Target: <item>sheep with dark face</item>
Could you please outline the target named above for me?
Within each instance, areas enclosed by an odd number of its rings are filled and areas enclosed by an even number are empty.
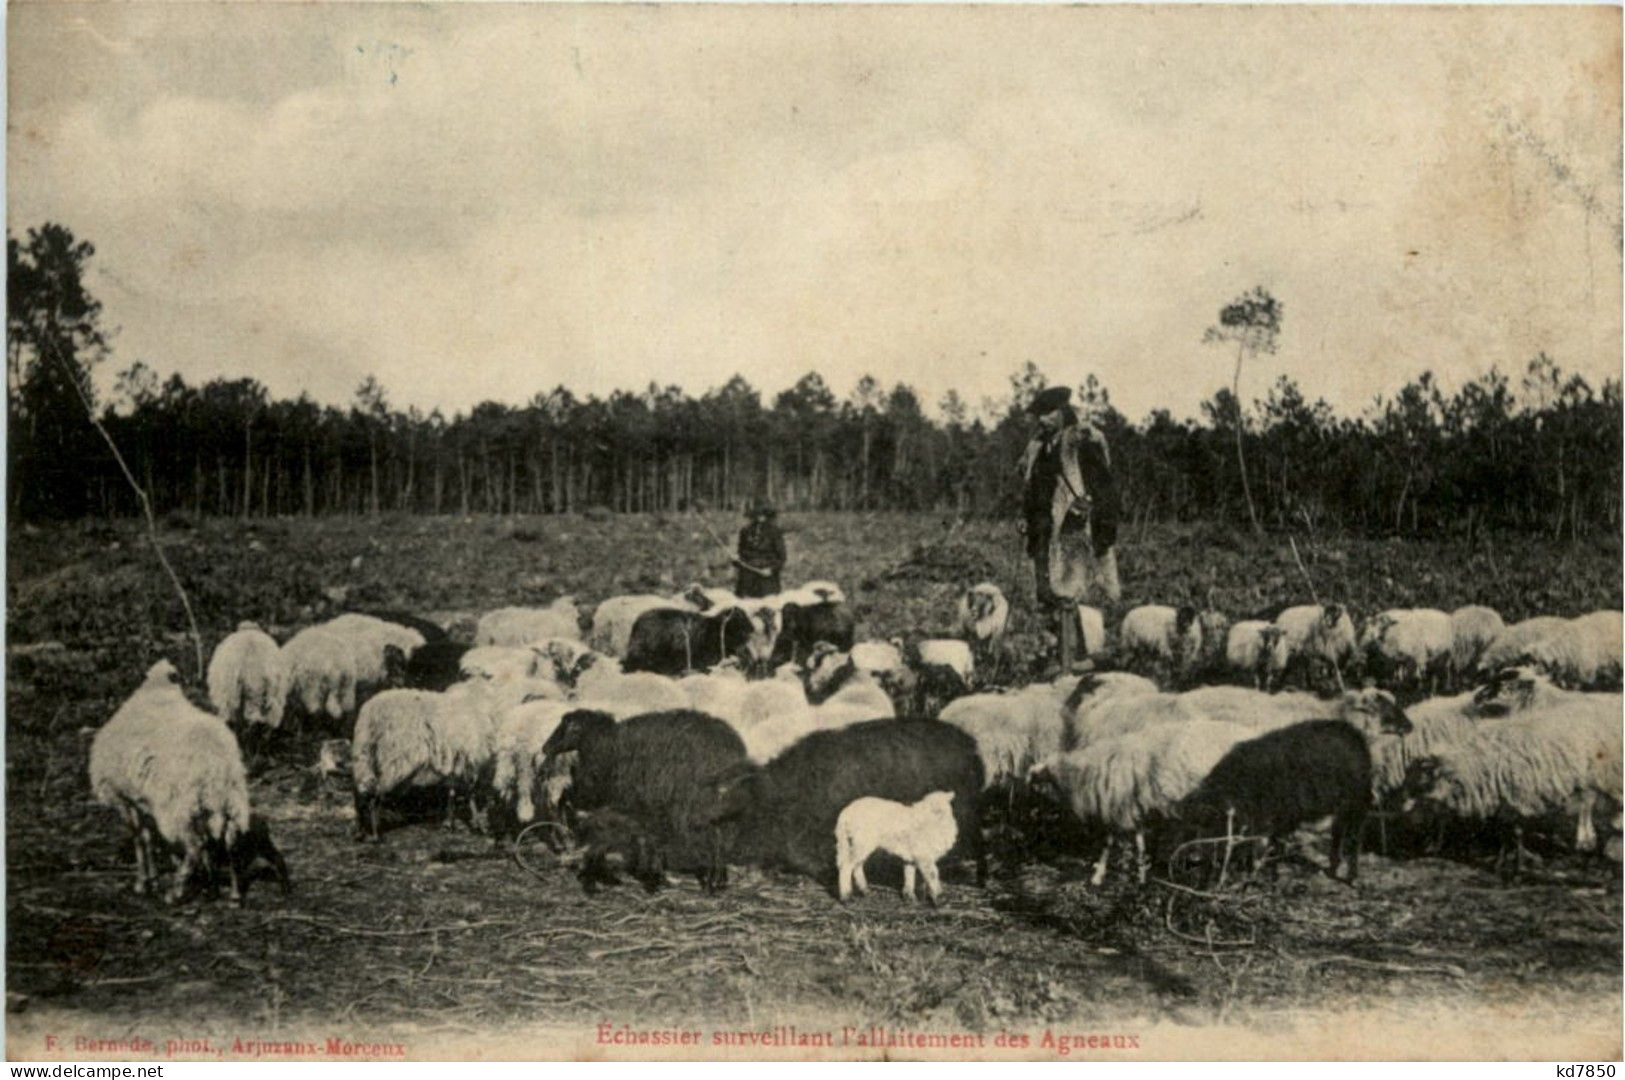
[[[573,807],[586,811],[614,810],[638,823],[672,869],[695,872],[706,891],[715,891],[726,882],[722,840],[711,824],[716,821],[715,784],[747,765],[745,744],[725,721],[686,709],[635,716],[618,725],[608,713],[580,709],[566,715],[543,746],[549,760],[572,751],[578,756],[570,792]]]
[[[986,880],[986,858],[981,839],[978,799],[983,787],[983,770],[975,739],[952,725],[929,719],[889,719],[863,722],[807,735],[764,766],[743,769],[717,786],[716,820],[732,827],[732,850],[738,860],[770,867],[780,867],[832,882],[835,865],[835,824],[842,810],[858,798],[872,797],[912,804],[934,791],[951,791],[959,842],[976,860],[978,884]]]
[[[1162,679],[1182,679],[1194,670],[1202,655],[1202,626],[1195,608],[1188,606],[1177,608],[1161,605],[1142,605],[1126,613],[1119,628],[1119,644],[1125,663]]]
[[[463,678],[462,665],[464,658],[471,649],[469,645],[443,639],[428,641],[408,658],[405,671],[405,688],[439,692],[445,690]]]
[[[680,676],[690,671],[711,669],[727,657],[744,657],[751,645],[754,628],[751,618],[740,608],[730,608],[711,614],[673,609],[659,609],[643,612],[633,625],[623,667],[624,672],[653,672],[669,676]]]
[[[807,663],[814,647],[822,641],[840,650],[851,650],[855,634],[855,619],[845,604],[828,602],[811,605],[789,602],[780,607],[778,632],[771,656],[772,662],[776,665],[788,662]]]
[[[1366,738],[1356,726],[1341,720],[1313,720],[1285,727],[1235,745],[1219,761],[1195,791],[1180,803],[1179,816],[1202,827],[1205,832],[1222,834],[1226,829],[1265,836],[1277,844],[1304,824],[1332,815],[1329,873],[1335,880],[1344,849],[1348,845],[1349,883],[1357,880],[1360,834],[1372,800],[1372,758]]]

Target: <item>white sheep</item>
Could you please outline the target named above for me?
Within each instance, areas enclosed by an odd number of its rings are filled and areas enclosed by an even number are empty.
[[[744,700],[748,685],[743,672],[733,658],[728,658],[724,663],[709,671],[692,673],[677,679],[677,686],[687,699],[688,707],[734,724],[742,713]]]
[[[1476,605],[1468,605],[1456,609],[1450,613],[1453,641],[1452,665],[1460,678],[1478,670],[1482,655],[1491,642],[1506,628],[1501,615],[1492,608]]]
[[[1284,609],[1274,622],[1282,630],[1271,657],[1270,680],[1272,686],[1279,686],[1295,666],[1307,668],[1307,676],[1312,682],[1319,675],[1316,669],[1328,666],[1338,673],[1356,656],[1358,641],[1352,618],[1340,604],[1304,605]]]
[[[1625,613],[1615,610],[1599,610],[1574,618],[1571,622],[1582,648],[1590,651],[1591,659],[1587,666],[1594,669],[1589,683],[1619,683],[1625,663]]]
[[[1621,801],[1621,730],[1617,715],[1601,723],[1596,713],[1585,709],[1576,714],[1561,708],[1535,715],[1521,714],[1479,724],[1412,765],[1406,780],[1407,809],[1420,800],[1462,817],[1511,822],[1518,871],[1522,863],[1522,820],[1551,813],[1578,812],[1575,847],[1585,850],[1597,843],[1592,817],[1598,800]],[[1505,843],[1498,865],[1505,859]]]
[[[157,885],[159,842],[183,853],[165,897],[169,903],[179,902],[192,873],[199,868],[211,873],[223,860],[230,874],[232,900],[239,903],[243,894],[232,850],[250,828],[251,814],[246,773],[235,737],[220,719],[193,706],[181,692],[173,664],[164,659],[151,666],[142,684],[94,735],[89,754],[89,784],[97,801],[118,811],[133,835],[136,852],[136,892],[145,893]]]
[[[1480,672],[1492,673],[1506,667],[1534,665],[1566,685],[1587,685],[1596,679],[1599,653],[1593,642],[1579,632],[1573,620],[1550,616],[1538,616],[1506,627],[1484,650],[1478,665]]]
[[[942,891],[937,865],[957,841],[957,826],[953,812],[953,792],[935,790],[911,806],[876,797],[862,797],[848,804],[837,817],[835,832],[839,898],[843,902],[849,901],[854,886],[860,894],[867,894],[868,887],[863,864],[876,851],[886,851],[904,860],[903,899],[912,902],[916,895],[916,872],[923,877],[928,900],[935,907]]]
[[[1031,766],[1066,749],[1065,697],[1044,684],[1034,684],[1015,692],[970,694],[944,706],[938,718],[969,734],[976,742],[983,767],[985,788],[1025,783]]]
[[[1282,632],[1275,624],[1259,620],[1243,620],[1231,626],[1225,638],[1225,666],[1233,675],[1249,679],[1255,688],[1263,688],[1266,684],[1271,656]]]
[[[478,790],[492,763],[496,731],[484,689],[471,684],[460,684],[444,693],[416,690],[387,690],[370,699],[359,711],[352,743],[352,774],[355,784],[358,835],[375,840],[379,839],[379,807],[384,797],[404,787],[443,785],[447,793],[445,828],[453,824],[458,795],[466,796],[472,812],[477,813]]]
[[[481,679],[493,681],[504,681],[525,679],[537,676],[545,663],[536,650],[528,646],[496,646],[488,645],[470,648],[459,661],[459,669],[465,679]]]
[[[945,667],[954,671],[967,686],[971,685],[975,674],[975,659],[970,646],[967,642],[956,639],[926,639],[918,642],[912,651],[917,658],[916,666],[935,665]]]
[[[1093,740],[1076,750],[1049,758],[1032,767],[1035,783],[1054,783],[1081,822],[1100,821],[1116,835],[1134,837],[1138,875],[1141,884],[1146,880],[1145,827],[1153,816],[1167,813],[1196,788],[1218,762],[1235,744],[1253,736],[1253,732],[1230,724],[1198,719],[1179,723],[1154,725]],[[1104,881],[1113,838],[1108,839],[1096,861],[1090,882],[1098,886]]]
[[[1459,742],[1479,724],[1482,716],[1472,690],[1458,695],[1429,698],[1409,706],[1405,710],[1413,728],[1405,736],[1387,735],[1370,741],[1372,753],[1374,802],[1381,806],[1400,793],[1404,786],[1407,771],[1412,762]]]
[[[355,662],[355,679],[358,690],[378,688],[388,685],[392,678],[388,651],[391,646],[399,650],[403,660],[425,644],[423,634],[409,627],[361,613],[344,613],[322,624],[323,628],[345,637],[349,642]]]
[[[354,713],[356,706],[356,675],[357,663],[349,637],[317,625],[301,630],[282,646],[282,653],[287,666],[289,698],[309,717],[315,718],[324,715],[337,722]]]
[[[509,707],[500,714],[495,728],[491,782],[493,796],[510,807],[517,822],[527,825],[535,816],[535,793],[537,785],[547,779],[549,768],[542,748],[565,714],[579,707],[573,703],[554,701],[533,701]],[[551,806],[553,795],[549,792],[547,805]]]
[[[688,698],[674,679],[650,672],[624,673],[615,662],[597,661],[578,676],[575,687],[575,699],[582,708],[598,709],[621,719],[640,714],[689,708]]]
[[[548,608],[504,607],[488,613],[480,618],[476,628],[475,645],[524,646],[554,638],[580,639],[579,615],[572,598],[562,597]]]
[[[1453,681],[1454,672],[1455,634],[1451,615],[1435,609],[1390,609],[1374,615],[1368,622],[1359,642],[1367,664],[1380,673],[1392,672],[1393,686],[1421,688],[1425,683],[1429,692],[1437,693],[1441,681]]]
[[[1009,604],[1003,592],[996,584],[984,582],[971,587],[962,594],[958,603],[959,625],[964,638],[986,657],[993,655],[1001,645],[1007,628],[1009,613]]]
[[[848,655],[855,666],[872,674],[895,672],[905,666],[902,651],[895,643],[878,641],[862,641],[854,644]]]
[[[649,611],[664,609],[693,610],[692,604],[650,594],[630,594],[610,597],[598,605],[594,612],[588,642],[596,651],[615,657],[624,657],[629,646],[632,629],[639,616]]]
[[[280,727],[287,699],[289,673],[286,659],[275,641],[253,621],[244,621],[215,648],[210,660],[206,678],[211,706],[221,719],[242,729],[244,742],[256,741]]]
[[[1126,613],[1118,629],[1119,648],[1126,664],[1140,667],[1164,678],[1170,678],[1188,673],[1200,659],[1203,647],[1202,628],[1195,609],[1188,607],[1175,608],[1163,605],[1141,605]]]

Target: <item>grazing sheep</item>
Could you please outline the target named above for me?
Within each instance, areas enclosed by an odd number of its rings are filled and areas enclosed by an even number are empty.
[[[836,818],[835,835],[838,899],[847,903],[854,886],[861,895],[869,891],[863,865],[876,850],[893,854],[904,861],[902,897],[912,903],[916,895],[916,870],[923,879],[930,905],[937,906],[942,887],[936,864],[951,850],[957,838],[952,791],[934,791],[910,806],[877,797],[860,798],[847,805]]]
[[[1201,719],[1182,723],[1164,724],[1097,739],[1070,753],[1054,755],[1033,766],[1029,777],[1038,786],[1052,785],[1081,822],[1099,821],[1118,836],[1133,836],[1136,848],[1138,880],[1144,884],[1148,867],[1145,858],[1145,833],[1149,824],[1170,813],[1193,791],[1232,747],[1249,737],[1249,732],[1236,726]],[[1104,880],[1113,839],[1109,836],[1094,866],[1091,882],[1098,887]]]
[[[1426,687],[1429,693],[1437,693],[1441,681],[1452,682],[1454,675],[1455,629],[1450,615],[1436,609],[1390,609],[1372,616],[1359,643],[1368,670],[1375,672],[1378,678],[1389,677],[1396,688]]]
[[[401,661],[408,659],[414,651],[426,644],[423,635],[411,628],[370,616],[352,612],[340,615],[321,625],[327,629],[343,636],[349,640],[355,661],[355,679],[358,691],[387,687],[393,684],[404,669],[397,671],[391,659],[391,648],[399,650]]]
[[[283,896],[291,895],[292,888],[291,880],[286,862],[271,836],[268,823],[258,812],[250,815],[248,827],[240,832],[225,854],[229,864],[228,878],[238,884],[238,896],[245,896],[252,879],[256,863],[263,862],[270,868]],[[217,872],[211,887],[218,893],[219,880]]]
[[[716,784],[746,766],[745,747],[737,734],[723,721],[687,709],[638,716],[618,724],[605,713],[579,709],[567,714],[543,747],[550,757],[572,752],[578,755],[571,796],[578,810],[610,809],[628,816],[646,831],[671,868],[696,872],[705,891],[717,890],[727,881],[722,844],[711,824],[717,820],[714,802]]]
[[[1587,686],[1597,678],[1600,656],[1594,640],[1578,632],[1573,620],[1541,615],[1509,626],[1489,644],[1481,655],[1478,666],[1479,672],[1494,672],[1506,667],[1534,664],[1564,686]]]
[[[1197,788],[1181,802],[1177,815],[1211,829],[1216,826],[1261,835],[1278,844],[1301,825],[1329,815],[1333,816],[1328,874],[1335,879],[1345,844],[1349,845],[1349,883],[1357,880],[1360,834],[1371,803],[1372,763],[1366,737],[1355,727],[1343,720],[1312,720],[1269,732],[1235,745],[1220,759]]]
[[[854,665],[873,674],[896,671],[905,667],[902,650],[892,642],[866,641],[854,644],[849,651],[849,656]]]
[[[842,809],[865,795],[911,803],[938,789],[952,792],[958,836],[976,858],[978,884],[985,882],[986,868],[977,805],[984,778],[974,738],[947,723],[921,719],[891,719],[865,722],[809,734],[764,765],[747,769],[717,785],[716,821],[732,828],[735,853],[745,862],[782,867],[820,878],[834,867],[834,825]]]
[[[334,721],[340,721],[354,713],[356,706],[356,665],[349,640],[337,632],[318,626],[299,631],[281,648],[287,668],[290,699],[305,717],[316,718],[324,715]]]
[[[628,673],[646,671],[677,677],[692,670],[707,670],[729,657],[743,657],[752,643],[753,621],[742,609],[735,607],[708,614],[670,609],[645,611],[634,623],[622,668]]]
[[[1470,605],[1456,609],[1450,615],[1452,630],[1452,662],[1458,677],[1465,677],[1478,670],[1482,655],[1490,644],[1506,628],[1502,618],[1495,610],[1487,607]]]
[[[1188,606],[1177,608],[1161,605],[1145,605],[1129,610],[1118,627],[1119,645],[1125,664],[1139,667],[1165,679],[1183,677],[1191,672],[1199,660],[1202,648],[1202,629],[1195,609]]]
[[[1586,850],[1597,844],[1592,819],[1598,800],[1621,801],[1621,729],[1617,715],[1603,720],[1594,711],[1558,708],[1536,715],[1518,715],[1482,723],[1462,733],[1455,741],[1413,761],[1404,781],[1405,811],[1420,803],[1466,818],[1496,821],[1506,829],[1496,869],[1504,872],[1507,847],[1515,851],[1514,874],[1521,873],[1523,821],[1530,817],[1577,812],[1576,849]]]
[[[405,787],[444,786],[447,795],[444,828],[453,824],[458,795],[466,796],[472,809],[493,754],[494,732],[488,711],[478,692],[465,684],[443,693],[412,690],[388,690],[367,701],[358,715],[352,745],[352,767],[358,838],[379,840],[379,809],[383,798]]]
[[[649,594],[615,596],[603,601],[594,612],[588,643],[597,651],[615,657],[624,657],[630,642],[633,625],[643,613],[655,610],[693,610],[692,605]]]
[[[488,613],[479,619],[474,640],[476,645],[523,646],[553,638],[580,639],[579,615],[572,597],[562,597],[546,608],[505,607]]]
[[[969,644],[957,639],[926,639],[918,642],[907,651],[906,655],[910,666],[919,669],[932,665],[951,668],[967,686],[971,685],[975,677],[975,659]]]
[[[413,631],[421,636],[425,644],[448,640],[447,630],[439,624],[429,619],[396,610],[382,609],[357,609],[351,613],[394,624]]]
[[[230,853],[252,821],[246,774],[235,737],[218,718],[195,708],[182,694],[173,664],[161,659],[150,668],[143,683],[96,733],[91,744],[88,767],[91,790],[97,801],[119,812],[134,839],[136,852],[136,893],[146,893],[157,885],[157,860],[166,848],[180,849],[183,858],[164,897],[169,903],[178,903],[194,870],[212,874],[222,863],[229,872],[233,902],[242,901],[241,882]]]
[[[851,611],[843,604],[825,602],[813,606],[791,602],[783,605],[779,613],[779,627],[771,654],[772,663],[804,662],[819,643],[827,643],[838,649],[847,650],[853,646],[855,621]]]
[[[538,674],[542,666],[541,658],[535,650],[527,646],[477,646],[466,651],[458,665],[464,679],[480,679],[492,681],[507,681],[531,678]]]
[[[472,649],[466,644],[445,639],[428,641],[408,658],[405,673],[405,688],[435,691],[443,691],[464,677],[463,660]]]
[[[942,710],[939,718],[972,736],[976,742],[987,788],[1025,784],[1032,765],[1067,748],[1064,700],[1045,684],[1034,684],[1015,692],[974,694],[957,699]]]
[[[1273,623],[1260,620],[1246,620],[1235,623],[1229,630],[1225,642],[1225,665],[1232,674],[1251,681],[1254,688],[1261,689],[1266,686],[1271,658],[1282,633],[1281,628]]]
[[[515,822],[521,825],[529,824],[535,818],[537,790],[551,775],[543,748],[566,714],[579,708],[575,703],[556,701],[534,701],[512,706],[503,711],[497,721],[494,737],[491,785],[493,796],[497,803],[508,808]],[[544,797],[544,808],[552,808]]]
[[[1625,614],[1620,611],[1600,610],[1572,619],[1571,623],[1583,649],[1589,650],[1592,660],[1587,666],[1594,666],[1594,672],[1587,685],[1616,685],[1620,683],[1625,657]]]
[[[240,729],[245,744],[255,743],[280,727],[288,694],[288,675],[287,662],[275,641],[253,621],[244,621],[216,647],[208,665],[207,682],[210,702],[216,714],[227,723]]]
[[[1282,728],[1311,719],[1336,718],[1352,723],[1372,739],[1385,732],[1403,733],[1408,729],[1409,719],[1391,692],[1375,688],[1347,691],[1335,699],[1324,701],[1308,694],[1287,692],[1272,695],[1242,687],[1216,686],[1200,688],[1178,695],[1180,702],[1206,718],[1229,723],[1257,732]]]
[[[578,879],[588,896],[595,895],[601,886],[618,884],[620,872],[627,872],[651,894],[665,884],[666,861],[664,853],[649,829],[631,815],[607,808],[581,814],[576,833],[583,850]]]
[[[1341,604],[1303,605],[1284,609],[1274,621],[1281,633],[1271,657],[1269,671],[1271,688],[1278,688],[1297,670],[1303,670],[1305,686],[1313,686],[1324,678],[1324,669],[1329,667],[1340,678],[1341,670],[1357,656],[1357,637],[1352,619]]]
[[[688,698],[676,680],[650,672],[623,673],[614,662],[599,661],[591,665],[576,678],[575,697],[581,707],[602,710],[622,719],[644,713],[688,708]]]

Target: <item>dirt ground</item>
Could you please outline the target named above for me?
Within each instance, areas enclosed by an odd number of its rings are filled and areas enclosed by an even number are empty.
[[[115,1038],[202,1040],[171,1049],[176,1056],[277,1056],[252,1042],[310,1044],[316,1058],[359,1048],[424,1057],[460,1041],[546,1027],[592,1043],[599,1025],[757,1032],[797,1022],[799,1035],[846,1031],[996,1033],[1200,1032],[1216,1025],[1279,1032],[1282,1019],[1357,1009],[1411,1017],[1428,1010],[1506,1017],[1553,1036],[1549,1015],[1566,1018],[1578,1057],[1619,1056],[1622,945],[1619,865],[1539,842],[1540,861],[1520,883],[1504,886],[1489,869],[1487,845],[1469,843],[1429,857],[1398,822],[1388,835],[1369,829],[1358,889],[1325,879],[1323,847],[1314,836],[1280,876],[1216,904],[1157,884],[1089,887],[1083,854],[1062,843],[1001,844],[991,884],[978,890],[960,868],[939,910],[900,902],[893,867],[873,874],[874,895],[843,908],[817,882],[740,870],[721,896],[704,896],[690,879],[651,895],[628,883],[591,899],[547,851],[527,845],[523,862],[483,836],[402,822],[376,846],[354,842],[349,796],[312,772],[313,743],[288,741],[252,792],[293,868],[292,896],[258,881],[242,908],[199,898],[174,909],[131,893],[131,857],[112,814],[91,802],[84,770],[89,736],[162,653],[196,685],[183,615],[133,525],[12,532],[8,567],[6,967],[12,1058],[64,1052],[43,1039],[73,1033]],[[208,647],[244,617],[286,630],[317,614],[325,590],[344,589],[344,601],[455,615],[572,592],[588,603],[614,592],[719,580],[720,555],[692,518],[681,519],[213,523],[165,530],[166,548],[192,591]],[[1008,527],[923,517],[790,515],[791,580],[832,577],[847,588],[865,634],[948,629],[956,587],[989,576],[1016,597],[1018,635],[1029,592]],[[1620,606],[1619,553],[1512,541],[1471,551],[1401,542],[1299,540],[1317,587],[1366,613],[1379,607],[1489,602],[1511,618]],[[1130,601],[1205,599],[1238,614],[1299,596],[1302,583],[1289,552],[1218,529],[1153,529],[1124,545]],[[1449,1041],[1392,1047],[1373,1036],[1338,1056],[1448,1057]],[[1537,1057],[1512,1040],[1471,1046],[1468,1056]],[[847,1042],[827,1052],[869,1057],[929,1052]],[[1124,1056],[1158,1057],[1185,1042],[1166,1034]],[[818,1050],[765,1043],[745,1052],[794,1057]],[[1037,1044],[1014,1056],[1059,1055]]]

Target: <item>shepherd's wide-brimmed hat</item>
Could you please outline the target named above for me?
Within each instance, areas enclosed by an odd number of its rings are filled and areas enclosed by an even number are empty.
[[[1027,408],[1027,412],[1034,416],[1042,416],[1055,411],[1069,404],[1071,389],[1066,386],[1049,387],[1037,394]]]

